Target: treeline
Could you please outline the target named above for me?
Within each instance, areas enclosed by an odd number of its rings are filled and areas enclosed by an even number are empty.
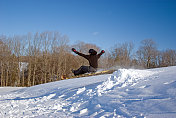
[[[69,40],[67,36],[63,35],[58,32],[41,32],[43,33],[38,33],[32,34],[30,33],[24,36],[16,36],[10,37],[4,36],[0,36],[0,86],[31,86],[35,85],[54,81],[64,79],[64,76],[68,77],[71,76],[71,69],[76,69],[80,67],[82,65],[87,65],[88,63],[87,61],[80,57],[72,54],[71,49],[69,45]],[[78,42],[78,43],[74,45],[77,49],[77,50],[82,52],[87,53],[89,48],[93,48],[97,50],[100,50],[96,45],[83,43],[84,42]],[[23,66],[28,65],[25,67]]]
[[[141,45],[140,46],[136,52],[134,50],[134,44],[132,43],[126,43],[119,45],[117,45],[111,50],[110,55],[111,55],[110,58],[113,59],[114,64],[112,65],[117,65],[121,67],[126,67],[143,68],[154,68],[171,66],[175,66],[176,64],[176,50],[170,49],[165,50],[161,51],[157,49],[156,43],[151,39],[146,39],[141,41]]]
[[[90,44],[82,42],[78,42],[74,45],[69,45],[69,40],[67,36],[63,35],[58,32],[43,32],[41,33],[29,34],[22,36],[16,36],[8,37],[4,35],[0,36],[0,86],[30,86],[59,80],[64,79],[65,76],[70,78],[71,74],[71,69],[76,69],[83,65],[88,65],[88,61],[76,55],[71,52],[71,48],[74,47],[79,51],[83,53],[87,53],[90,48],[100,51],[101,49],[97,46],[93,44]],[[106,51],[106,52],[101,58],[99,62],[99,67],[104,69],[124,67],[127,68],[131,67],[138,68],[150,68],[170,66],[176,65],[176,51],[171,49],[160,51],[158,50],[154,41],[150,39],[142,41],[140,46],[136,53],[134,50],[134,43],[127,43],[115,45],[112,49]]]

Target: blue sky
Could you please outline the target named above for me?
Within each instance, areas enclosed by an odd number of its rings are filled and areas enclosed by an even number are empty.
[[[24,35],[29,32],[36,33],[34,32],[53,31],[57,31],[68,36],[71,44],[75,43],[77,41],[83,41],[87,43],[92,43],[98,46],[103,49],[108,49],[116,44],[126,42],[133,42],[136,48],[138,48],[141,40],[148,39],[153,39],[157,43],[160,50],[169,48],[176,49],[176,0],[0,0],[0,34],[9,35]]]

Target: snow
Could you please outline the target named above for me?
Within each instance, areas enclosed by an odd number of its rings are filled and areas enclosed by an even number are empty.
[[[26,87],[0,87],[0,94],[8,92],[13,91],[24,88]]]
[[[27,70],[28,63],[26,62],[19,62],[19,68],[21,73],[23,70]]]
[[[16,118],[22,117],[27,118],[29,117],[42,118],[54,117],[61,118],[69,117],[68,118],[82,117],[101,118],[108,118],[106,117],[115,118],[130,118],[134,117],[139,118],[168,118],[172,118],[176,117],[176,67],[171,67],[152,69],[141,70],[133,69],[120,69],[111,74],[79,78],[54,82],[25,88],[0,88],[0,118],[7,118],[11,117]]]

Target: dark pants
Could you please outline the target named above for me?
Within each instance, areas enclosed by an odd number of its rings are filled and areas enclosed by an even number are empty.
[[[77,70],[75,70],[73,71],[74,75],[78,75],[86,73],[94,72],[98,71],[96,69],[90,66],[82,66]]]

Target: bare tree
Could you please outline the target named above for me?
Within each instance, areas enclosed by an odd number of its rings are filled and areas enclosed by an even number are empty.
[[[117,65],[125,67],[129,67],[131,62],[132,51],[134,47],[133,43],[122,43],[124,44],[119,44],[118,46],[117,43],[114,47],[114,49],[113,47],[111,53],[112,59],[113,57],[116,64]]]
[[[176,65],[176,51],[171,49],[167,49],[167,50],[160,52],[160,67],[162,67],[165,66],[163,67],[168,66],[172,66]]]
[[[156,64],[157,50],[156,45],[154,41],[151,39],[146,39],[142,41],[141,44],[141,45],[137,52],[138,58],[139,61],[141,65],[142,65],[146,68],[156,67],[154,66],[156,66],[155,62]]]
[[[0,82],[1,82],[1,86],[7,86],[9,82],[9,70],[10,66],[9,62],[10,64],[11,54],[11,50],[9,45],[8,44],[8,38],[5,36],[1,36],[0,39],[0,69],[1,73],[0,71],[1,77],[0,75],[1,79],[0,77],[1,81]]]
[[[0,36],[0,86],[31,86],[58,80],[64,79],[72,75],[71,70],[79,67],[82,65],[88,65],[88,61],[83,58],[73,54],[69,45],[69,38],[65,35],[60,34],[62,33],[56,32],[44,32],[40,33],[38,32],[34,34],[30,33],[24,36],[16,36],[10,37],[4,36]],[[141,45],[136,54],[137,58],[133,58],[133,51],[134,45],[131,43],[125,43],[114,46],[110,52],[106,51],[99,61],[99,68],[108,68],[112,67],[116,65],[124,67],[128,67],[136,65],[140,65],[146,68],[160,67],[167,66],[171,66],[176,65],[176,51],[171,49],[160,51],[157,50],[155,42],[151,39],[146,39],[141,42]],[[100,50],[100,48],[94,44],[87,43],[83,42],[78,42],[72,46],[82,53],[88,53],[89,49],[95,49],[98,53]],[[21,69],[23,63],[26,63],[26,67],[23,69]]]

